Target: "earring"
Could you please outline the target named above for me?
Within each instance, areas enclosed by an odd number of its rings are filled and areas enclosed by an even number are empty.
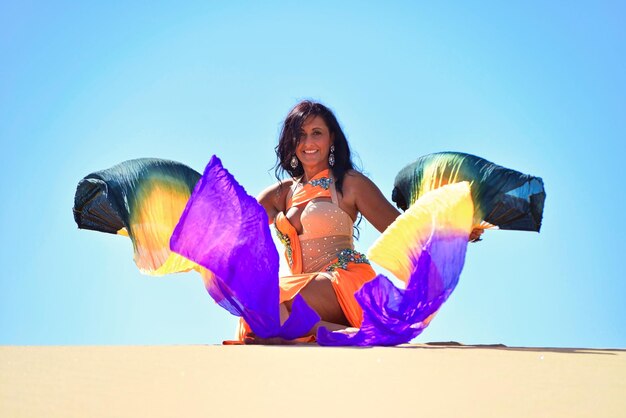
[[[291,157],[290,165],[292,169],[296,169],[298,165],[298,160],[296,156],[295,155]]]
[[[333,167],[335,163],[335,158],[334,153],[335,149],[334,145],[331,145],[330,150],[328,161],[330,167]]]

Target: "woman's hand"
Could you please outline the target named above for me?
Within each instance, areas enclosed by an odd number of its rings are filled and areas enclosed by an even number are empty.
[[[471,232],[469,237],[469,241],[472,242],[477,242],[482,240],[481,236],[484,232],[484,229],[480,228],[474,228]]]

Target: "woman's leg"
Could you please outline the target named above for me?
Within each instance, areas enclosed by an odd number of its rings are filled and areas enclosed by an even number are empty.
[[[318,327],[325,327],[331,331],[338,331],[348,329],[350,325],[342,310],[330,280],[323,275],[319,275],[306,285],[299,293],[311,308],[319,315],[321,319],[310,331],[307,335],[316,335]],[[244,339],[244,343],[249,344],[289,344],[293,342],[279,338],[262,339],[255,336],[251,333]],[[291,311],[292,299],[280,304],[280,320],[282,325],[287,319]]]
[[[343,325],[347,327],[349,323],[342,310],[333,287],[330,280],[323,275],[318,275],[305,286],[299,293],[307,303],[320,317],[322,321],[329,323]],[[286,308],[291,311],[292,300],[285,302]]]

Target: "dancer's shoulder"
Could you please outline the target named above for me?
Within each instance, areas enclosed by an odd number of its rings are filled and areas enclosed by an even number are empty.
[[[285,210],[285,204],[288,193],[295,182],[294,180],[290,178],[274,183],[259,193],[257,200],[265,209],[271,221],[277,213]]]

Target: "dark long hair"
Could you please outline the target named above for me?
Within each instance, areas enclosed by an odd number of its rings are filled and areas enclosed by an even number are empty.
[[[299,140],[302,126],[308,118],[318,116],[323,118],[332,136],[334,136],[335,156],[335,163],[331,170],[334,177],[337,191],[342,194],[343,181],[347,171],[355,169],[351,156],[350,149],[345,135],[332,111],[321,103],[308,100],[304,100],[295,105],[284,121],[279,138],[279,142],[275,149],[277,160],[275,167],[276,178],[280,181],[285,171],[292,177],[302,176],[304,172],[301,163],[294,169],[290,164],[292,157],[296,155],[296,150]]]

